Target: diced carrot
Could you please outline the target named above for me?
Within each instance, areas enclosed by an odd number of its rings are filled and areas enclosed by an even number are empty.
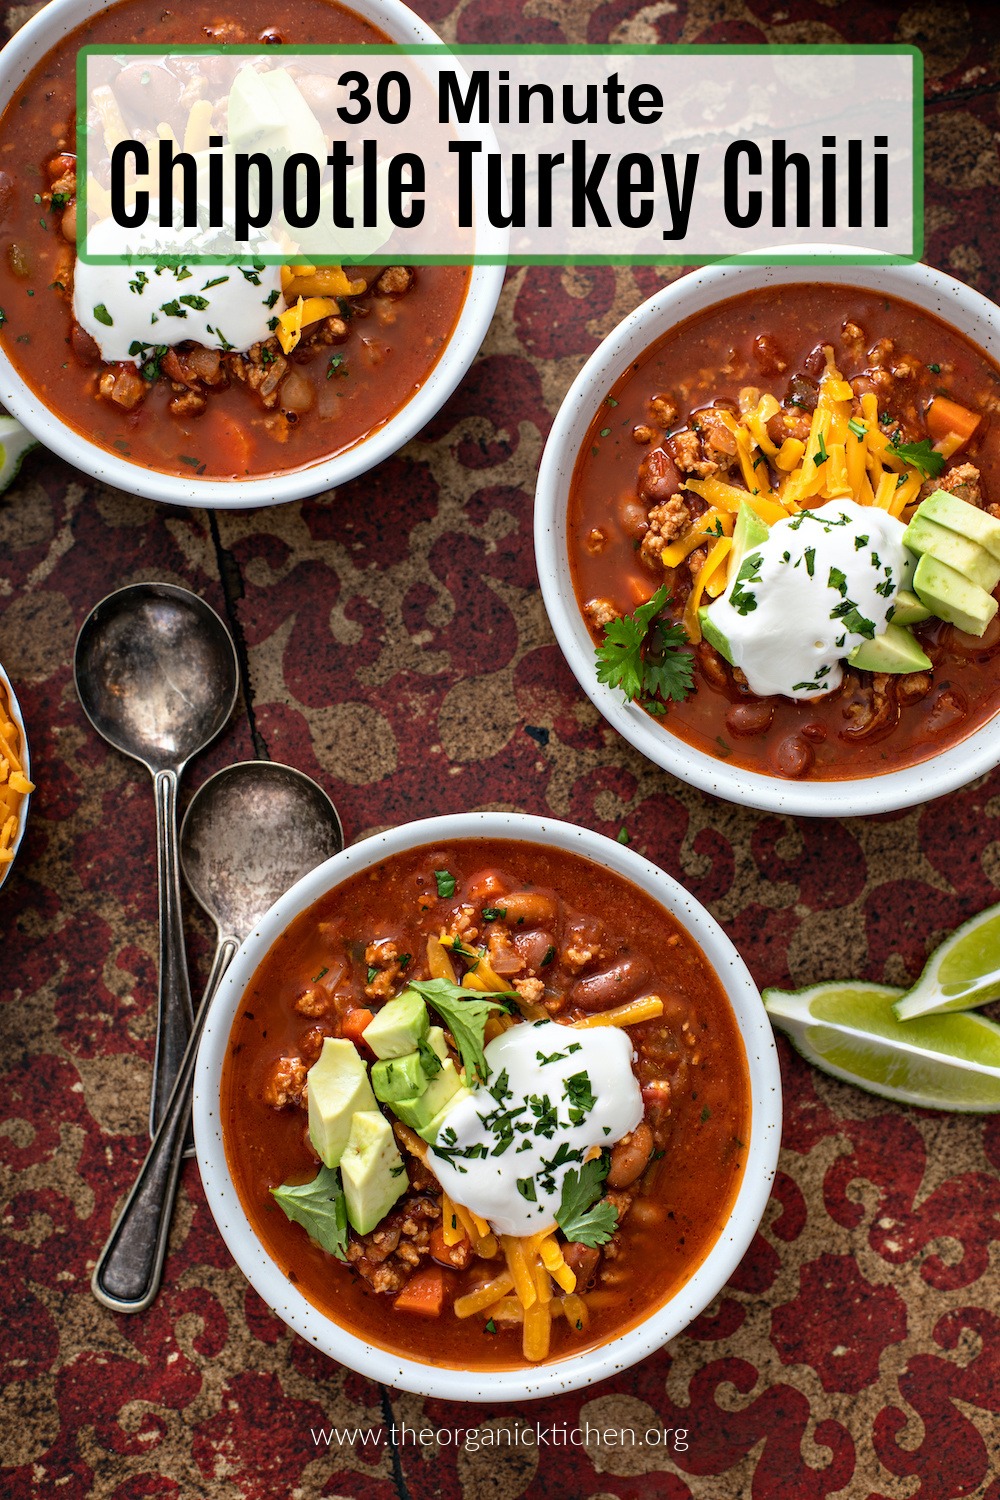
[[[459,1238],[451,1244],[447,1243],[443,1225],[438,1225],[431,1231],[429,1244],[432,1258],[441,1265],[453,1267],[466,1262],[468,1252],[471,1248],[471,1243],[464,1231]]]
[[[427,1317],[438,1317],[443,1308],[445,1284],[444,1271],[439,1265],[425,1267],[414,1275],[394,1300],[394,1306],[397,1310]]]
[[[368,1008],[357,1008],[348,1012],[344,1018],[341,1025],[342,1036],[358,1045],[363,1039],[362,1033],[373,1019],[373,1014]]]
[[[936,396],[929,405],[926,415],[926,426],[932,438],[936,441],[940,441],[953,434],[961,439],[963,444],[969,440],[981,421],[981,414],[976,413],[943,396]]]

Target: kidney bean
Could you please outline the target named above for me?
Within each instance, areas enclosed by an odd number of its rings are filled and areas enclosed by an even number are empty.
[[[816,744],[822,743],[826,740],[828,732],[827,726],[818,720],[802,726],[800,733],[806,740]]]
[[[570,993],[570,1003],[588,1011],[603,1010],[625,1001],[630,990],[644,981],[648,975],[645,965],[633,958],[623,958],[607,969],[577,981]]]

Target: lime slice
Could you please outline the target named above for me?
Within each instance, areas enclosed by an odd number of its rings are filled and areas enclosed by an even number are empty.
[[[763,999],[771,1019],[808,1061],[835,1077],[892,1100],[925,1108],[972,1112],[1000,1111],[1000,1026],[980,1015],[962,1014],[900,1022],[894,1013],[894,1004],[904,992],[898,988],[855,981],[825,983],[795,992],[765,989]]]
[[[895,1013],[900,1020],[909,1020],[919,1016],[966,1010],[1000,996],[1000,904],[986,909],[959,927],[933,952],[917,982],[895,1005]]]
[[[22,427],[16,419],[3,413],[0,417],[0,493],[5,492],[16,477],[20,469],[22,461],[27,452],[39,445],[36,439]]]

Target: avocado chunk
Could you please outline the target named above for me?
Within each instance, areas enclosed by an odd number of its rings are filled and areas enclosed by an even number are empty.
[[[378,1109],[371,1111],[358,1111],[353,1115],[350,1132],[340,1163],[348,1220],[358,1234],[367,1234],[379,1223],[408,1186],[406,1170],[390,1125]]]
[[[414,990],[406,988],[401,995],[384,1005],[364,1030],[362,1037],[379,1059],[400,1057],[417,1050],[421,1041],[428,1036],[429,1020],[424,999]]]
[[[896,594],[894,605],[894,610],[891,623],[901,626],[910,626],[924,622],[931,617],[931,613],[910,590],[902,588]]]
[[[355,1112],[377,1110],[378,1106],[370,1084],[366,1067],[355,1046],[348,1040],[328,1037],[324,1041],[320,1055],[307,1074],[307,1092],[309,1133],[313,1146],[326,1166],[333,1168],[339,1164],[350,1133],[352,1116]]]
[[[935,616],[952,624],[969,634],[981,636],[998,611],[997,601],[987,592],[947,565],[926,554],[920,558],[914,577],[914,587],[918,597]]]
[[[322,128],[290,74],[282,67],[263,74],[247,67],[236,74],[229,94],[228,121],[230,143],[234,151],[266,151],[274,155],[302,152],[323,157],[327,149]]]
[[[443,1029],[439,1026],[431,1026],[427,1034],[427,1043],[431,1051],[443,1062],[447,1061],[449,1057],[449,1052]]]
[[[927,554],[954,569],[990,594],[1000,581],[1000,562],[975,541],[934,521],[918,511],[908,526],[903,536],[904,545],[918,554]]]
[[[938,489],[926,498],[918,508],[916,515],[923,516],[951,530],[976,542],[1000,561],[1000,521],[988,513],[948,492]]]
[[[712,618],[710,606],[701,605],[698,611],[699,622],[703,638],[710,645],[728,662],[733,666],[732,648],[728,639]]]
[[[401,1099],[410,1099],[419,1097],[427,1087],[428,1077],[418,1052],[414,1051],[401,1057],[382,1059],[372,1066],[371,1079],[376,1098],[381,1102],[392,1104]]]
[[[733,534],[733,545],[730,551],[728,578],[734,581],[747,551],[766,542],[770,528],[745,500],[740,506]],[[727,638],[712,618],[710,605],[702,605],[697,612],[703,637],[732,666],[732,648]]]
[[[418,1096],[393,1101],[392,1108],[398,1118],[422,1136],[428,1124],[447,1107],[451,1107],[461,1093],[462,1098],[469,1091],[465,1089],[453,1062],[450,1058],[442,1064],[441,1069]]]
[[[932,669],[932,663],[910,632],[902,626],[890,622],[883,633],[870,640],[863,641],[850,652],[847,659],[851,665],[861,670],[886,673],[907,673]]]
[[[733,546],[730,553],[729,576],[734,579],[745,556],[748,551],[766,541],[770,529],[748,502],[741,501],[733,535]]]

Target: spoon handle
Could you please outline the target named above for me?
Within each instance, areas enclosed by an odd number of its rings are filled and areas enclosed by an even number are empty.
[[[154,778],[156,813],[159,902],[159,979],[157,1036],[150,1113],[150,1135],[155,1138],[166,1109],[191,1030],[193,1018],[181,913],[177,821],[178,773],[171,769],[156,772]]]
[[[151,1305],[159,1290],[191,1110],[191,1088],[200,1038],[211,1001],[240,943],[235,937],[226,937],[218,943],[209,979],[159,1129],[92,1274],[91,1289],[96,1299],[111,1310],[123,1313],[143,1312]]]

